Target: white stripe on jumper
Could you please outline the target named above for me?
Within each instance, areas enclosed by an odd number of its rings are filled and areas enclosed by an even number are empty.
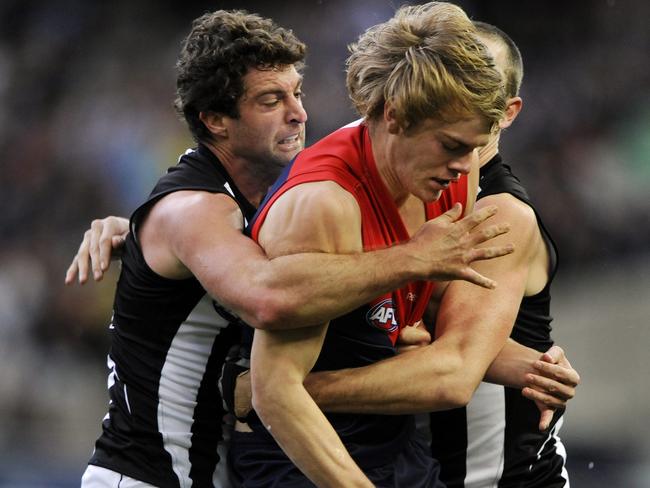
[[[172,467],[178,478],[180,487],[187,488],[193,484],[189,476],[191,467],[189,452],[191,445],[191,430],[198,391],[206,369],[215,338],[228,323],[214,311],[210,297],[206,294],[178,330],[170,346],[162,369],[158,394],[159,398],[158,409],[158,426],[163,438],[164,448],[171,455]]]
[[[555,453],[562,458],[562,470],[561,475],[565,482],[564,488],[570,488],[569,476],[566,467],[566,460],[567,456],[565,447],[562,442],[559,436],[559,431],[563,424],[564,418],[560,416],[560,418],[551,430],[548,436],[537,453],[536,459],[539,461],[547,443],[552,439],[555,441]],[[532,469],[531,465],[528,469]]]
[[[502,386],[482,382],[477,389],[466,408],[467,418],[467,443],[465,488],[496,488],[504,468],[505,432],[505,392]]]
[[[235,201],[239,204],[239,203],[229,183],[225,181],[224,186],[229,193]],[[243,223],[244,228],[248,227],[248,222],[246,218],[243,214],[243,212],[242,211]]]

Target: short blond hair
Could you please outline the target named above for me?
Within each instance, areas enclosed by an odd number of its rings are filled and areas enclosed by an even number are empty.
[[[400,8],[390,20],[369,29],[350,48],[351,54],[347,61],[347,84],[350,96],[358,112],[369,121],[382,115],[386,101],[390,100],[394,107],[396,120],[403,129],[414,127],[424,120],[434,118],[450,122],[479,114],[494,128],[505,113],[505,98],[501,76],[485,46],[478,39],[476,29],[461,8],[445,2],[432,2],[419,6],[407,6]]]

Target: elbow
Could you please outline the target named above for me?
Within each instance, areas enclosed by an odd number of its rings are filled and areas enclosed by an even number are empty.
[[[444,403],[448,405],[449,408],[458,408],[465,407],[469,403],[476,388],[471,386],[465,381],[457,381],[448,388],[444,395]]]
[[[428,401],[432,410],[460,408],[466,406],[470,401],[474,393],[480,382],[480,376],[472,374],[469,367],[460,355],[450,354],[445,360],[445,372],[437,383],[437,388],[430,390]]]
[[[267,290],[252,296],[249,303],[249,309],[240,315],[247,324],[256,329],[265,330],[274,330],[286,328],[286,324],[291,318],[289,314],[291,305],[281,297],[281,293]]]
[[[291,296],[291,294],[276,290],[272,291],[267,290],[259,294],[255,299],[255,303],[244,318],[247,324],[256,329],[265,330],[280,330],[311,326],[319,324],[321,320],[320,317],[310,314],[303,301],[296,297]]]
[[[270,379],[266,375],[256,371],[255,369],[251,369],[251,403],[258,416],[265,422],[273,414],[272,408],[276,404],[274,394],[278,391],[273,386]]]
[[[286,407],[284,404],[288,395],[288,390],[291,383],[289,377],[280,373],[278,374],[277,368],[256,368],[254,364],[251,369],[251,399],[252,407],[265,425],[269,425],[277,418],[285,412]],[[275,374],[271,373],[275,370]]]
[[[263,330],[276,330],[281,328],[283,321],[279,315],[273,310],[264,309],[259,311],[245,320],[247,324],[256,329]]]

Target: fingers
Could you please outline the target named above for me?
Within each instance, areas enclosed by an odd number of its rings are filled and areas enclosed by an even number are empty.
[[[88,267],[89,257],[89,245],[91,238],[91,232],[92,231],[88,230],[84,233],[84,237],[76,255],[75,258],[78,269],[78,283],[83,284],[88,280],[88,273],[89,265]]]
[[[547,430],[550,426],[552,421],[555,410],[547,407],[541,404],[537,403],[539,410],[540,408],[540,413],[539,430],[543,432]]]
[[[564,382],[568,384],[570,383],[576,386],[580,383],[580,378],[579,374],[571,365],[563,350],[560,346],[554,345],[540,358],[540,363],[535,365],[535,367],[546,375],[547,375],[546,371],[557,371],[557,374],[563,374]],[[561,369],[549,367],[544,364],[555,364]]]
[[[542,376],[530,375],[526,379],[528,385],[522,391],[526,397],[544,403],[546,406],[554,408],[566,408],[567,403],[575,396],[575,388],[563,384],[549,379]]]
[[[126,235],[119,235],[111,237],[111,248],[108,256],[105,257],[107,263],[112,259],[118,259],[122,254],[123,248],[125,244],[126,240]]]
[[[235,385],[234,402],[234,413],[237,418],[244,418],[252,409],[252,393],[250,375],[248,370],[243,372],[237,377]]]
[[[472,231],[470,234],[471,240],[473,245],[481,244],[494,238],[507,233],[510,231],[510,224],[506,223],[492,225],[484,229]]]
[[[457,277],[469,282],[487,289],[495,289],[497,285],[497,282],[489,278],[488,278],[469,267],[467,267],[466,273]]]
[[[548,393],[534,389],[535,388],[526,387],[522,389],[522,395],[527,398],[545,406],[549,408],[556,409],[562,409],[566,408],[567,402],[556,397]]]
[[[535,374],[528,374],[526,377],[527,385],[538,390],[542,390],[554,396],[564,400],[569,400],[575,396],[575,385],[565,383],[564,381]]]
[[[467,259],[469,263],[479,260],[486,260],[495,258],[510,254],[514,252],[515,248],[513,244],[509,244],[501,246],[496,246],[480,248],[474,248],[470,251]]]
[[[425,328],[414,325],[405,327],[401,330],[398,339],[398,343],[400,347],[415,346],[417,347],[431,343],[431,335]]]
[[[460,228],[462,232],[469,232],[477,226],[497,213],[498,209],[497,205],[491,205],[475,211],[465,217],[457,223]]]
[[[65,285],[69,285],[73,282],[78,271],[78,269],[77,260],[76,255],[66,272],[65,281]]]
[[[98,249],[97,267],[101,270],[102,274],[107,270],[114,250],[121,248],[124,242],[124,236],[116,235],[117,230],[107,222],[103,227],[99,238]]]
[[[542,360],[553,364],[557,364],[561,361],[567,359],[563,350],[560,346],[554,345],[547,351],[542,355]]]
[[[552,379],[565,385],[567,385],[573,388],[577,387],[580,382],[580,377],[577,371],[568,365],[568,367],[562,364],[553,364],[542,361],[536,361],[533,366],[539,373],[541,376]]]
[[[80,284],[84,284],[88,278],[88,273],[92,270],[94,281],[101,281],[105,272],[109,267],[111,256],[120,256],[129,228],[129,221],[125,218],[110,216],[100,220],[96,218],[91,224],[91,228],[86,231],[77,253],[66,272],[65,283],[70,285],[77,276]]]
[[[436,220],[442,218],[448,218],[451,222],[455,222],[461,217],[462,213],[462,204],[456,202],[449,210],[440,216],[433,220]]]
[[[89,249],[90,261],[95,281],[101,281],[103,274],[103,268],[101,264],[100,247],[101,238],[104,234],[105,228],[102,221],[98,220],[93,220],[91,224],[90,243]]]

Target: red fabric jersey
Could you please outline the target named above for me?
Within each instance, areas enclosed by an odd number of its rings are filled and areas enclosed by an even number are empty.
[[[261,226],[271,206],[284,192],[302,183],[328,180],[336,182],[354,196],[360,208],[362,220],[362,242],[365,251],[380,249],[409,240],[409,235],[396,206],[377,170],[366,124],[361,123],[341,128],[299,154],[271,190],[262,204],[251,226],[251,235],[256,241]],[[421,319],[434,287],[432,282],[413,282],[398,290],[378,297],[369,304],[365,317],[368,324],[385,331],[394,345],[402,327],[412,325]],[[460,180],[451,184],[436,202],[425,204],[426,220],[434,218],[448,210],[458,201],[465,207],[467,196],[467,176],[463,175]]]

